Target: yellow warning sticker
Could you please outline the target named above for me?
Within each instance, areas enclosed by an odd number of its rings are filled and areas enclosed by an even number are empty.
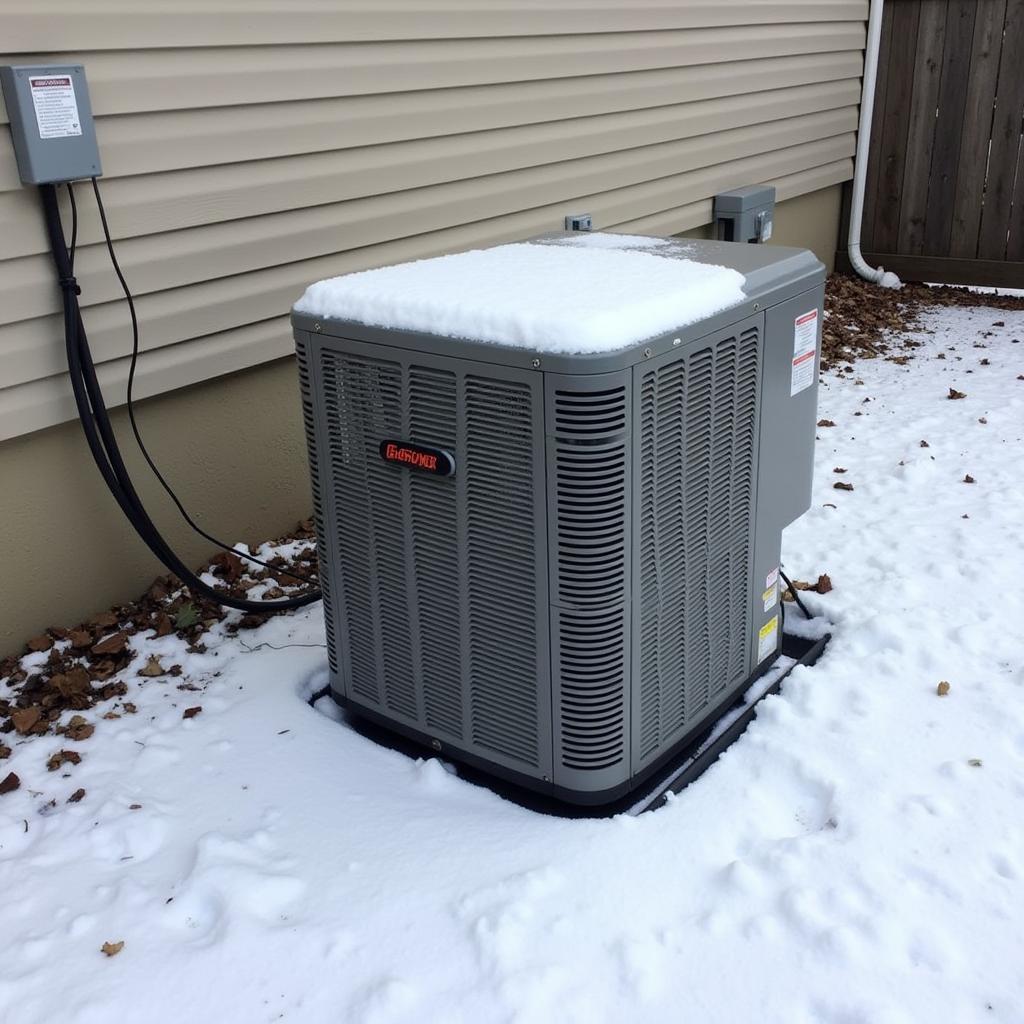
[[[772,619],[761,628],[758,633],[758,655],[757,659],[758,663],[775,653],[777,645],[778,617],[776,614]]]
[[[763,606],[765,613],[775,606],[777,599],[777,583],[773,583],[769,588],[764,591],[762,596],[763,600]]]

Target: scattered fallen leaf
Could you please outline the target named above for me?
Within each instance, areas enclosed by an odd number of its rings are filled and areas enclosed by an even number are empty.
[[[817,427],[833,427],[836,425],[835,422],[827,419],[822,419],[817,422]]]
[[[990,364],[990,362],[988,358],[982,358],[980,361],[980,365],[985,366],[991,365]]]
[[[843,474],[847,472],[846,467],[834,467],[833,472],[837,474]]]
[[[74,751],[62,749],[54,753],[46,762],[48,770],[52,772],[61,768],[65,763],[78,764],[81,762],[81,755]]]
[[[936,694],[941,697],[949,695],[950,689],[950,682],[943,680],[938,683]]]
[[[35,652],[43,652],[49,650],[53,645],[53,639],[47,635],[43,634],[29,640],[27,645],[30,651]]]
[[[135,704],[131,702],[124,702],[122,706],[126,713],[133,714],[137,712],[137,708]]]
[[[84,797],[86,793],[85,788],[78,788],[69,797],[67,803],[76,803],[81,801]]]
[[[834,489],[846,491],[854,491],[854,486],[847,482],[838,481],[833,484]]]
[[[99,613],[90,620],[91,624],[101,629],[109,629],[117,626],[119,621],[117,616],[111,611]]]
[[[919,442],[919,446],[922,448],[926,448],[930,447],[929,443],[925,440],[923,439]]]
[[[11,772],[2,780],[0,780],[0,795],[5,795],[16,790],[20,787],[20,779],[17,774]]]
[[[75,665],[65,673],[61,673],[52,677],[51,684],[66,699],[85,697],[91,693],[91,682],[89,674],[82,665]]]
[[[1004,327],[1006,323],[1002,320],[999,321],[997,321],[993,322],[991,326],[996,327]]]
[[[979,417],[978,422],[982,424],[987,424],[987,421],[988,422],[986,417],[982,416],[983,417]]]
[[[123,949],[125,942],[123,940],[115,942],[104,942],[100,950],[108,957],[112,957],[118,954]]]
[[[129,806],[129,810],[134,810],[141,809],[142,805],[137,803],[134,803]]]
[[[969,766],[976,767],[981,767],[983,763],[981,759],[977,758],[972,758],[967,761]]]
[[[969,517],[969,515],[965,513],[960,517],[963,519],[968,519]]]
[[[128,638],[126,633],[122,632],[117,632],[105,638],[94,645],[91,649],[91,653],[98,656],[109,655],[115,655],[124,651],[127,646]]]
[[[10,747],[0,743],[0,760],[10,757],[12,751]]]
[[[117,720],[121,718],[121,715],[112,711],[110,711],[105,713],[102,717],[106,720]]]
[[[165,674],[165,671],[161,664],[159,657],[155,655],[151,655],[148,659],[144,667],[139,670],[138,675],[148,677],[156,677]]]
[[[79,741],[87,739],[93,734],[95,727],[80,715],[75,714],[63,730],[58,730],[72,740]]]
[[[91,633],[83,629],[76,629],[69,632],[68,637],[72,647],[76,649],[83,649],[91,645],[94,639]]]
[[[962,399],[966,397],[966,394],[955,389],[950,386],[948,393],[947,398],[951,400]]]
[[[183,719],[191,719],[198,715],[202,710],[202,706],[194,706],[196,707],[191,707],[184,710],[182,715]]]
[[[37,706],[25,707],[12,712],[10,718],[17,732],[22,735],[27,735],[40,720],[41,716],[41,709]]]
[[[200,613],[198,608],[192,603],[186,603],[181,606],[175,614],[174,621],[174,627],[179,630],[189,628],[197,624],[200,620]]]
[[[833,587],[830,577],[826,574],[820,574],[813,589],[820,594],[824,594],[832,591]]]
[[[963,480],[964,483],[972,484],[975,483],[975,479],[970,474],[966,474]]]

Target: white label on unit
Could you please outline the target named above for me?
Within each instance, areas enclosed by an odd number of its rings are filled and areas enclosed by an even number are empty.
[[[73,82],[70,74],[59,74],[48,76],[29,76],[29,83],[39,134],[42,139],[58,138],[82,135],[82,131]]]
[[[766,588],[774,587],[778,580],[779,576],[779,568],[775,567],[767,575],[765,584]]]
[[[777,645],[778,616],[776,615],[758,631],[758,650],[757,661],[759,663],[774,653],[776,649]]]
[[[776,584],[772,584],[769,588],[765,589],[762,596],[764,609],[765,613],[769,611],[776,605],[778,590]]]
[[[815,357],[817,346],[818,310],[814,309],[795,318],[794,339],[791,382],[791,397],[814,384]]]

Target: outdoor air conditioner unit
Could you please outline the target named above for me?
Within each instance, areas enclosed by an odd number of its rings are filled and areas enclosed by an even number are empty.
[[[690,744],[777,656],[781,642],[779,573],[781,530],[810,506],[824,266],[805,249],[606,235],[555,236],[342,277],[310,287],[293,316],[313,484],[332,694],[343,706],[457,760],[572,803],[600,804],[621,798]],[[709,271],[691,291],[697,309],[727,277],[736,294],[709,302],[719,308],[695,321],[680,297],[678,322],[665,327],[672,303],[658,310],[659,274]],[[593,311],[586,327],[600,344],[572,343],[576,310]],[[564,316],[545,318],[564,292]],[[663,329],[636,342],[660,316]],[[629,307],[633,281],[643,300]],[[624,344],[608,338],[622,324]]]

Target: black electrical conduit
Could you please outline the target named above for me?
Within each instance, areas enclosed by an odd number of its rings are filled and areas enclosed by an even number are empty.
[[[41,185],[40,192],[48,236],[62,295],[65,340],[69,373],[79,418],[92,456],[109,490],[139,536],[160,562],[194,593],[201,594],[226,607],[246,612],[265,612],[293,609],[321,600],[321,591],[315,590],[299,596],[273,601],[253,601],[234,597],[204,582],[181,561],[161,535],[147,513],[133,485],[119,449],[95,372],[78,300],[80,290],[74,277],[72,260],[65,240],[55,185]]]

